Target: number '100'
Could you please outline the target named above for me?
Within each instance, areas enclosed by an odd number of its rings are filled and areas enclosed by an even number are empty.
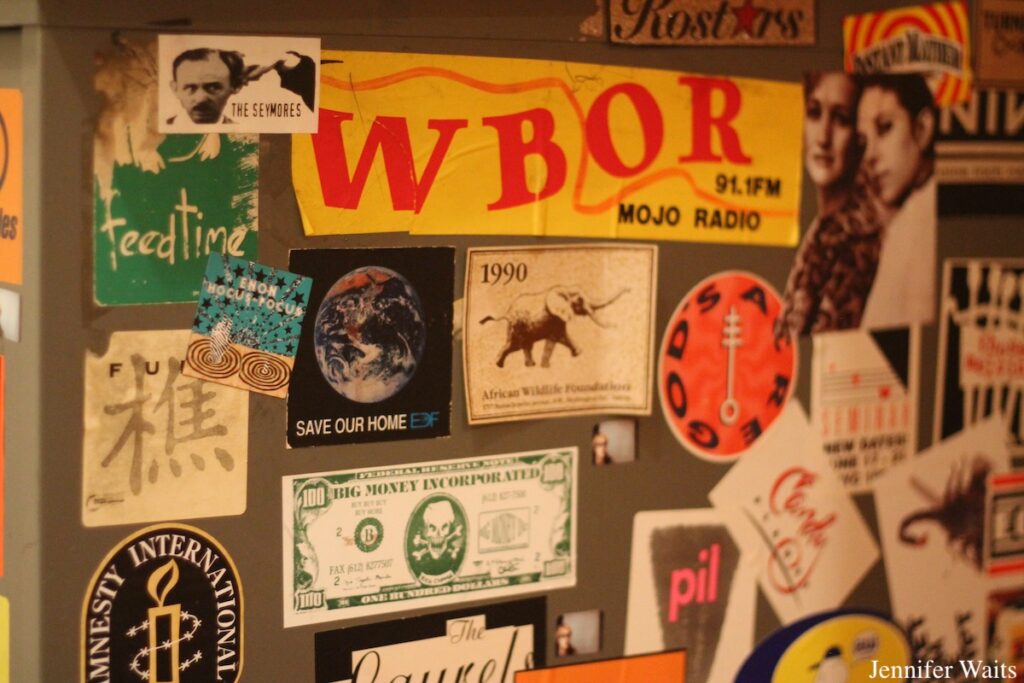
[[[316,486],[303,489],[300,496],[300,507],[305,508],[313,508],[322,507],[327,504],[327,494],[325,486]]]

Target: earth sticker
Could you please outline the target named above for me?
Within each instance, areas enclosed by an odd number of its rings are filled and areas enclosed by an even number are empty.
[[[466,554],[467,523],[464,508],[454,497],[446,494],[428,496],[415,507],[406,532],[406,558],[411,571],[420,582],[429,585],[440,585],[450,582],[458,572]]]
[[[316,317],[314,342],[317,361],[324,378],[337,393],[351,400],[363,403],[377,403],[390,397],[402,389],[414,375],[422,358],[426,341],[426,325],[423,307],[416,289],[400,274],[385,267],[369,266],[351,271],[336,281],[323,300]]]
[[[452,394],[452,332],[455,250],[449,247],[416,247],[412,248],[294,249],[289,254],[289,271],[312,280],[308,312],[302,325],[288,397],[288,446],[301,447],[443,437],[450,434]]]

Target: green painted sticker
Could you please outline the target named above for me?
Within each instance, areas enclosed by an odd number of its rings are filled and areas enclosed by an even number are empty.
[[[101,56],[94,83],[107,102],[94,135],[93,200],[94,297],[102,305],[196,302],[209,254],[220,253],[255,261],[257,254],[257,231],[258,135],[161,135],[155,132],[156,92],[155,43],[148,47],[127,42],[116,53]]]

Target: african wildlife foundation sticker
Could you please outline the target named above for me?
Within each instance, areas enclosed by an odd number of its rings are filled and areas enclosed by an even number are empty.
[[[654,295],[657,278],[657,247],[637,244],[575,244],[537,247],[504,247],[470,248],[467,253],[463,358],[468,417],[471,424],[601,413],[650,415],[653,360]]]
[[[199,529],[184,525],[151,526],[125,539],[103,560],[90,582],[82,613],[82,638],[81,681],[112,683],[235,683],[240,680],[243,664],[243,608],[242,587],[232,558],[218,542]]]

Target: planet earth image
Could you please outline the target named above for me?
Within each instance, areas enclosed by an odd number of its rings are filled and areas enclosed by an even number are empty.
[[[416,289],[400,274],[386,267],[366,266],[349,272],[334,283],[320,305],[314,325],[314,346],[318,364],[324,378],[337,393],[351,400],[362,403],[375,403],[387,399],[402,389],[413,377],[423,356],[426,340],[426,326],[424,310]]]

